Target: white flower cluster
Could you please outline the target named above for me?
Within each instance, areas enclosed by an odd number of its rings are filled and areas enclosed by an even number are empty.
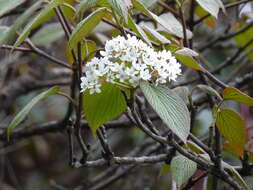
[[[158,84],[163,84],[171,80],[176,80],[177,76],[181,74],[180,65],[170,51],[162,50],[164,51],[156,51],[141,40],[139,40],[134,36],[128,35],[126,40],[124,37],[120,36],[106,42],[105,51],[101,51],[102,58],[94,58],[84,66],[83,71],[85,75],[81,79],[81,92],[82,92],[88,89],[91,95],[95,92],[99,93],[101,92],[100,88],[102,83],[105,81],[112,83],[123,84],[134,88],[138,86],[140,80],[154,80]]]

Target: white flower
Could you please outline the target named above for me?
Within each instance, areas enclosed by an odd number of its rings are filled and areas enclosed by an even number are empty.
[[[144,65],[143,62],[139,62],[133,61],[132,64],[132,66],[135,70],[140,71],[146,69],[148,67],[145,63]]]
[[[142,70],[141,69],[140,74],[141,79],[146,80],[150,80],[152,76],[151,75],[148,69],[144,69],[146,70]]]
[[[177,76],[181,74],[181,65],[177,61],[170,51],[162,50],[164,51],[156,51],[141,40],[138,39],[134,36],[127,35],[127,40],[122,36],[118,36],[106,42],[105,47],[105,51],[100,51],[102,58],[94,58],[84,66],[83,71],[85,76],[81,78],[81,92],[89,90],[90,94],[102,92],[100,88],[103,81],[120,84],[121,83],[131,87],[136,88],[139,84],[140,80],[146,80],[148,81],[155,80],[156,84],[163,84],[171,80],[176,81]]]
[[[98,84],[94,85],[95,86],[91,89],[90,90],[90,94],[93,94],[94,92],[99,93],[101,92],[101,88],[100,90],[101,84]]]
[[[116,73],[116,78],[118,78],[120,82],[124,83],[129,77],[128,76],[124,70],[120,70],[118,73],[117,75]]]

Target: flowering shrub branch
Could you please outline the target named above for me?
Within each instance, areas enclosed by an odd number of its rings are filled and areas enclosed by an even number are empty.
[[[177,189],[194,189],[197,184],[204,189],[206,183],[211,184],[213,189],[249,189],[243,177],[253,175],[251,121],[249,107],[253,106],[252,87],[253,74],[252,69],[252,45],[253,41],[252,22],[252,9],[248,3],[253,0],[240,0],[230,3],[222,4],[229,1],[214,0],[169,1],[163,0],[85,0],[81,1],[53,0],[35,2],[27,0],[13,0],[0,4],[0,17],[7,26],[0,26],[0,49],[19,53],[0,60],[0,103],[1,107],[0,118],[0,154],[9,159],[1,159],[0,172],[4,174],[3,182],[16,188],[17,180],[22,176],[21,185],[27,187],[31,175],[21,175],[27,170],[27,159],[22,159],[23,155],[33,161],[29,166],[37,171],[40,181],[48,181],[39,176],[51,176],[48,185],[58,189],[76,189],[101,190],[107,187],[111,189],[122,187],[126,189],[136,189],[135,184],[140,184],[140,189],[156,185],[157,190],[165,185],[172,186],[176,184]],[[59,176],[49,174],[39,169],[53,165],[49,172],[55,168],[63,168],[70,171],[71,167],[83,169],[64,173],[61,181]],[[37,157],[33,160],[34,155],[25,150],[13,152],[26,144],[31,144]],[[21,96],[28,98],[23,109],[19,108]],[[222,20],[224,27],[216,26],[217,19],[220,23],[220,14],[227,14]],[[40,135],[40,137],[22,144],[21,140]],[[210,125],[202,113],[208,113],[213,121]],[[64,52],[55,42],[61,39],[61,44],[66,44]],[[46,101],[35,109],[31,109],[40,101]],[[36,96],[32,99],[25,95],[31,92]],[[54,163],[56,152],[61,162]],[[9,26],[9,16],[16,17]],[[65,109],[54,106],[58,101]],[[235,14],[239,19],[226,19]],[[63,105],[60,95],[67,98]],[[15,161],[14,170],[9,165]],[[208,32],[216,29],[224,32]],[[57,183],[67,184],[65,188]],[[160,178],[156,178],[158,173],[162,174]],[[16,170],[19,175],[14,179]],[[19,166],[24,161],[26,166]],[[66,61],[62,55],[66,53]],[[51,19],[55,14],[57,19]],[[47,96],[53,96],[51,101]],[[237,101],[238,107],[233,106]],[[46,91],[47,87],[54,87]],[[31,112],[37,113],[35,117]]]
[[[82,92],[88,89],[91,95],[95,92],[99,93],[101,92],[100,87],[104,81],[109,82],[115,84],[121,84],[130,88],[136,88],[139,84],[140,80],[153,81],[157,84],[164,84],[169,81],[173,80],[174,81],[176,80],[177,76],[181,74],[181,67],[174,56],[172,56],[171,52],[166,50],[160,51],[156,51],[141,40],[137,39],[136,36],[132,36],[128,34],[126,39],[122,36],[118,36],[106,42],[105,47],[105,51],[100,51],[102,58],[94,58],[84,66],[83,70],[84,72],[84,77],[81,78],[82,83],[81,84]]]

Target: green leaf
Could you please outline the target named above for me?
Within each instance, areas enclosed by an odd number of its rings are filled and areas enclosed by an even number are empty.
[[[9,29],[7,34],[2,39],[2,41],[0,38],[0,45],[8,43],[12,41],[16,35],[17,30],[23,25],[23,23],[27,21],[31,16],[40,6],[43,1],[38,1],[24,12],[23,14],[18,17],[14,24],[11,25]]]
[[[128,2],[124,2],[127,0],[106,0],[111,7],[117,14],[123,18],[124,18],[125,22],[129,21],[128,20],[128,11],[131,7],[132,6],[126,3]]]
[[[77,4],[77,1],[75,0],[65,0],[64,2],[69,5],[71,6],[75,6],[73,5]]]
[[[89,90],[85,92],[83,98],[83,106],[85,117],[88,122],[88,123],[94,134],[99,127],[107,122],[116,118],[122,114],[127,107],[126,102],[124,96],[120,90],[119,88],[118,88],[114,85],[110,83],[104,83],[101,88],[102,92],[100,93],[89,94]]]
[[[89,61],[94,57],[96,56],[96,49],[97,51],[96,47],[96,43],[95,42],[90,40],[86,40],[84,43],[84,49],[82,53],[82,59],[87,58],[88,55],[89,57],[86,61],[88,62]]]
[[[188,67],[192,68],[192,69],[200,71],[205,72],[205,69],[195,61],[192,57],[180,55],[179,54],[175,54],[175,56],[180,62]]]
[[[216,125],[220,132],[225,138],[228,141],[229,145],[233,147],[233,150],[235,150],[236,155],[242,156],[244,151],[244,146],[246,142],[246,133],[244,125],[244,122],[240,115],[233,111],[234,110],[226,109],[220,109],[222,110],[218,111],[216,119]]]
[[[73,48],[77,45],[77,43],[83,39],[84,37],[88,36],[91,31],[96,27],[104,16],[105,16],[106,12],[106,8],[99,8],[90,15],[85,19],[78,24],[75,28],[70,37],[69,44],[70,42],[70,47]]]
[[[12,132],[25,118],[29,113],[31,110],[38,102],[47,97],[55,94],[59,91],[59,87],[53,87],[48,90],[44,92],[41,93],[35,97],[19,112],[11,122],[8,128],[7,129],[7,138],[9,139],[10,136]]]
[[[225,9],[223,3],[222,4],[221,0],[196,0],[199,4],[199,5],[213,16],[216,18],[218,17],[219,9],[222,8],[222,9],[225,13]]]
[[[223,161],[222,162],[222,166],[226,169],[228,169],[231,174],[235,177],[238,182],[242,185],[244,189],[249,190],[249,188],[245,181],[244,180],[234,167],[227,163]]]
[[[128,27],[134,31],[141,39],[151,46],[152,46],[152,45],[146,34],[140,26],[135,23],[133,19],[129,16],[128,23]]]
[[[180,21],[178,21],[174,15],[172,13],[168,12],[167,13],[160,15],[159,18],[161,20],[162,24],[160,23],[158,23],[166,29],[165,27],[167,27],[167,31],[169,32],[169,28],[171,32],[170,33],[181,38],[183,38],[184,37],[183,32],[183,27]],[[187,39],[191,39],[193,36],[192,32],[190,30],[186,29]]]
[[[129,9],[133,8],[133,6],[131,0],[122,0],[127,8]]]
[[[166,14],[166,21],[163,19],[159,17],[150,11],[146,8],[145,7],[142,3],[137,0],[132,0],[132,2],[133,6],[145,14],[150,17],[158,23],[163,27],[170,33],[179,37],[182,38],[184,37],[183,32],[183,28],[180,22],[170,13]],[[187,31],[187,37],[190,38],[192,37],[192,33],[188,30]]]
[[[110,6],[106,0],[99,0],[97,5],[100,7],[104,7],[105,8],[110,9]]]
[[[144,94],[144,95],[150,104],[160,117],[171,130],[185,143],[190,132],[190,115],[186,105],[182,99],[174,92],[171,90],[167,88],[156,86],[147,82],[143,81],[141,81],[140,85],[141,89]]]
[[[154,29],[151,28],[145,25],[143,25],[143,27],[151,36],[157,40],[162,44],[167,44],[171,43],[171,41],[162,35]]]
[[[42,46],[47,46],[56,41],[60,39],[64,36],[64,32],[60,24],[58,23],[50,23],[44,27],[32,36],[31,40],[32,40],[35,45]]]
[[[242,155],[241,151],[238,151],[238,148],[232,144],[231,144],[228,142],[222,145],[223,150],[232,154],[237,157],[242,157],[242,156],[241,153]]]
[[[24,0],[0,0],[0,17],[14,9],[26,1]]]
[[[216,26],[216,21],[214,17],[208,17],[206,18],[202,21],[212,29],[214,29]],[[207,13],[201,6],[197,6],[196,10],[195,8],[195,13],[199,18],[204,17]]]
[[[218,100],[222,100],[222,98],[218,92],[216,90],[209,86],[200,84],[201,85],[198,85],[194,88],[201,90],[206,93],[212,96],[214,96],[218,98]]]
[[[227,100],[233,100],[245,105],[252,106],[253,106],[253,98],[244,93],[237,89],[232,87],[227,87],[229,88],[225,88],[222,93],[224,99]]]
[[[87,10],[91,8],[96,6],[99,0],[82,0],[78,6],[77,10],[76,15],[80,16],[81,15]]]
[[[50,18],[54,15],[53,9],[63,3],[64,3],[65,0],[52,0],[47,7],[42,10],[25,28],[23,31],[19,36],[17,40],[14,45],[14,48],[20,45],[29,35],[31,31],[32,30],[40,25],[41,23]]]
[[[180,155],[175,157],[174,157],[171,162],[171,165],[170,169],[171,169],[172,178],[176,183],[178,188],[180,188],[183,183],[187,182],[188,179],[194,174],[197,169],[197,164],[184,156]]]
[[[191,141],[187,141],[186,148],[188,148],[194,152],[198,154],[204,154],[205,152],[203,149],[193,142]]]
[[[70,22],[71,23],[75,23],[75,19],[76,11],[74,7],[70,4],[66,3],[64,3],[60,5],[60,7],[64,15]],[[53,12],[54,14],[52,15],[55,15],[55,13],[54,9]]]
[[[175,53],[180,55],[187,56],[194,56],[192,57],[196,56],[199,56],[199,54],[193,50],[185,47],[181,49],[176,51]]]
[[[145,8],[148,8],[154,4],[156,4],[154,3],[158,0],[139,0],[143,5]]]
[[[94,41],[88,40],[86,40],[81,42],[81,58],[83,59],[87,57],[85,56],[89,56],[90,57],[86,60],[87,62],[90,61],[94,56],[95,58],[96,52],[96,43]],[[66,43],[66,57],[69,64],[73,64],[74,60],[72,55],[71,50],[68,43]],[[77,48],[78,47],[74,48],[75,53],[77,54],[78,50],[77,52]]]

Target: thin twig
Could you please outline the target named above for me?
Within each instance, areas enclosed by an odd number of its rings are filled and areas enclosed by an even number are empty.
[[[86,161],[89,151],[87,146],[83,140],[81,130],[81,119],[82,107],[82,103],[83,97],[81,92],[80,91],[80,85],[77,86],[79,86],[78,90],[79,88],[78,100],[78,104],[76,112],[76,121],[75,125],[76,135],[80,146],[82,150],[83,155],[82,160],[84,162]],[[77,67],[78,68],[76,74],[77,80],[79,85],[81,83],[82,69],[82,65],[81,48],[81,44],[79,41],[77,49],[78,50],[77,55],[78,56]]]
[[[181,20],[183,28],[183,33],[184,37],[183,41],[184,39],[184,45],[185,47],[189,47],[189,44],[187,36],[187,29],[186,22],[184,17],[182,5],[180,5],[179,10]]]
[[[224,170],[220,170],[215,167],[214,167],[202,159],[193,155],[193,154],[189,152],[184,149],[177,143],[176,143],[172,137],[168,137],[169,143],[171,145],[175,148],[176,148],[177,151],[191,160],[195,162],[203,169],[212,168],[212,169],[210,172],[217,177],[218,177],[229,184],[230,185],[236,190],[243,190],[243,188],[228,175]]]
[[[161,6],[170,12],[177,17],[180,18],[180,14],[178,14],[178,12],[173,9],[165,3],[163,1],[159,0],[157,2],[157,4]]]
[[[104,151],[103,152],[103,156],[107,161],[108,159],[109,164],[113,159],[114,154],[111,149],[111,148],[108,143],[107,140],[105,133],[105,129],[103,125],[101,128],[97,129],[97,135],[102,146]]]
[[[0,48],[1,49],[11,50],[23,52],[28,53],[32,52],[35,53],[40,56],[45,58],[46,59],[51,61],[56,64],[66,68],[71,68],[67,63],[61,60],[57,59],[57,58],[50,55],[44,51],[35,46],[29,39],[27,40],[26,41],[30,48],[22,47],[16,47],[14,48],[13,46],[9,45],[2,45]]]

